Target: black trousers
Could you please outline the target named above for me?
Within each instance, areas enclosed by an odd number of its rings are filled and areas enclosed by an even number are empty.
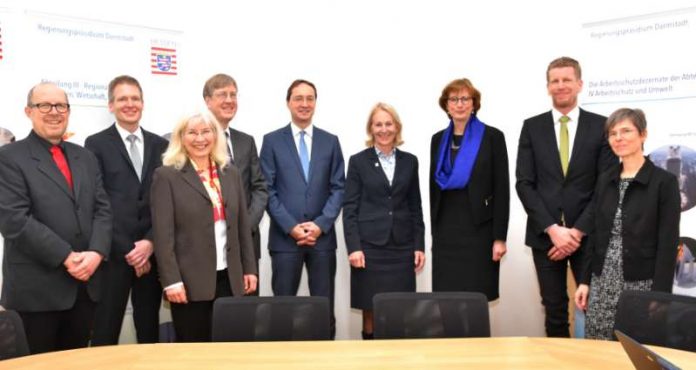
[[[158,279],[156,265],[153,258],[151,258],[152,268],[150,272],[140,278],[136,277],[134,269],[123,259],[112,259],[104,264],[105,275],[104,282],[104,288],[101,300],[97,306],[92,342],[93,346],[118,344],[120,334],[125,311],[130,293],[133,310],[133,316],[138,343],[157,343],[159,338],[159,313],[162,297],[162,289]]]
[[[579,276],[581,269],[581,259],[578,251],[569,257],[559,261],[551,261],[547,255],[547,251],[532,249],[543,305],[545,309],[545,324],[546,332],[548,337],[570,337],[569,328],[569,320],[567,284],[567,268],[569,263],[576,282],[579,280]]]
[[[95,304],[88,295],[85,284],[80,284],[75,303],[71,309],[59,311],[29,312],[18,311],[23,323],[30,351],[33,354],[87,347],[90,337],[94,318]]]
[[[209,301],[197,301],[184,304],[171,303],[171,313],[176,335],[176,342],[211,342],[212,336],[212,314],[214,299]],[[231,289],[227,272],[228,269],[217,271],[216,293],[215,298],[225,297],[233,295]]]

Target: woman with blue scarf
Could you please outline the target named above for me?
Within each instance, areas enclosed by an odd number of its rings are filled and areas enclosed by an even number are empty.
[[[506,243],[509,215],[509,175],[507,151],[503,133],[496,128],[486,125],[477,118],[476,113],[480,108],[481,94],[467,78],[453,80],[443,90],[438,103],[450,119],[448,127],[432,136],[431,145],[430,188],[431,227],[433,243],[432,283],[434,291],[463,291],[480,292],[486,295],[490,301],[498,298],[499,264],[507,249]]]

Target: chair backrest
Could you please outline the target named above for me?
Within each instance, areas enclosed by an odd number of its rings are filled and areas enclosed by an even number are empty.
[[[18,357],[25,356],[30,354],[24,329],[21,318],[15,311],[9,310],[0,310],[0,360],[8,359]]]
[[[614,328],[621,331],[641,343],[655,345],[683,350],[696,351],[696,297],[683,296],[663,292],[647,291],[625,291],[620,294]]]
[[[236,341],[279,341],[302,340],[330,340],[330,325],[329,302],[327,297],[307,297],[279,296],[277,297],[227,297],[216,299],[213,307],[212,340],[225,342]]]
[[[480,293],[466,292],[436,292],[434,293],[380,293],[375,295],[373,299],[374,319],[374,337],[380,339],[413,338],[483,337],[490,337],[490,330],[488,304],[486,296]]]

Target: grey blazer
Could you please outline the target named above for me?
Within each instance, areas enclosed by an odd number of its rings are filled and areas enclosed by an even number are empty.
[[[161,283],[164,288],[178,282],[184,282],[188,301],[206,301],[215,299],[216,283],[216,250],[212,207],[210,198],[193,166],[188,162],[180,171],[172,167],[163,166],[155,170],[151,192],[151,206],[154,246]],[[227,227],[227,243],[226,247],[229,279],[232,291],[235,296],[244,296],[243,274],[257,274],[256,261],[251,238],[251,231],[241,178],[237,169],[233,165],[218,171],[226,215]]]
[[[3,282],[1,304],[10,309],[28,312],[67,310],[73,306],[77,295],[78,286],[83,283],[71,277],[62,264],[72,251],[96,251],[105,257],[109,256],[112,228],[112,217],[108,197],[103,187],[102,178],[97,161],[93,154],[80,146],[66,142],[62,143],[71,172],[74,185],[73,190],[69,189],[49,150],[50,144],[32,131],[27,138],[0,148],[0,231],[4,238]],[[100,266],[87,283],[87,290],[90,297],[95,302],[99,300],[102,271]]]

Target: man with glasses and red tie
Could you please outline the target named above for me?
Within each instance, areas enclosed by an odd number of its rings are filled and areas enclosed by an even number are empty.
[[[608,145],[604,132],[605,117],[579,108],[577,99],[583,85],[580,66],[576,60],[568,57],[561,57],[551,62],[546,71],[548,93],[552,100],[552,110],[525,120],[519,140],[516,175],[516,190],[528,216],[525,243],[531,247],[546,316],[545,321],[546,332],[549,337],[569,337],[567,271],[570,264],[574,279],[578,281],[581,268],[582,248],[587,242],[586,232],[592,231],[592,222],[587,211],[599,174],[617,161]]]
[[[29,91],[25,112],[32,123],[32,130],[26,138],[0,148],[0,230],[4,239],[3,284],[0,302],[5,308],[17,311],[22,318],[31,354],[88,346],[96,304],[100,298],[102,274],[100,263],[110,252],[112,225],[111,211],[97,161],[92,153],[77,145],[63,141],[70,113],[70,107],[66,93],[57,86],[49,83],[40,83]]]

